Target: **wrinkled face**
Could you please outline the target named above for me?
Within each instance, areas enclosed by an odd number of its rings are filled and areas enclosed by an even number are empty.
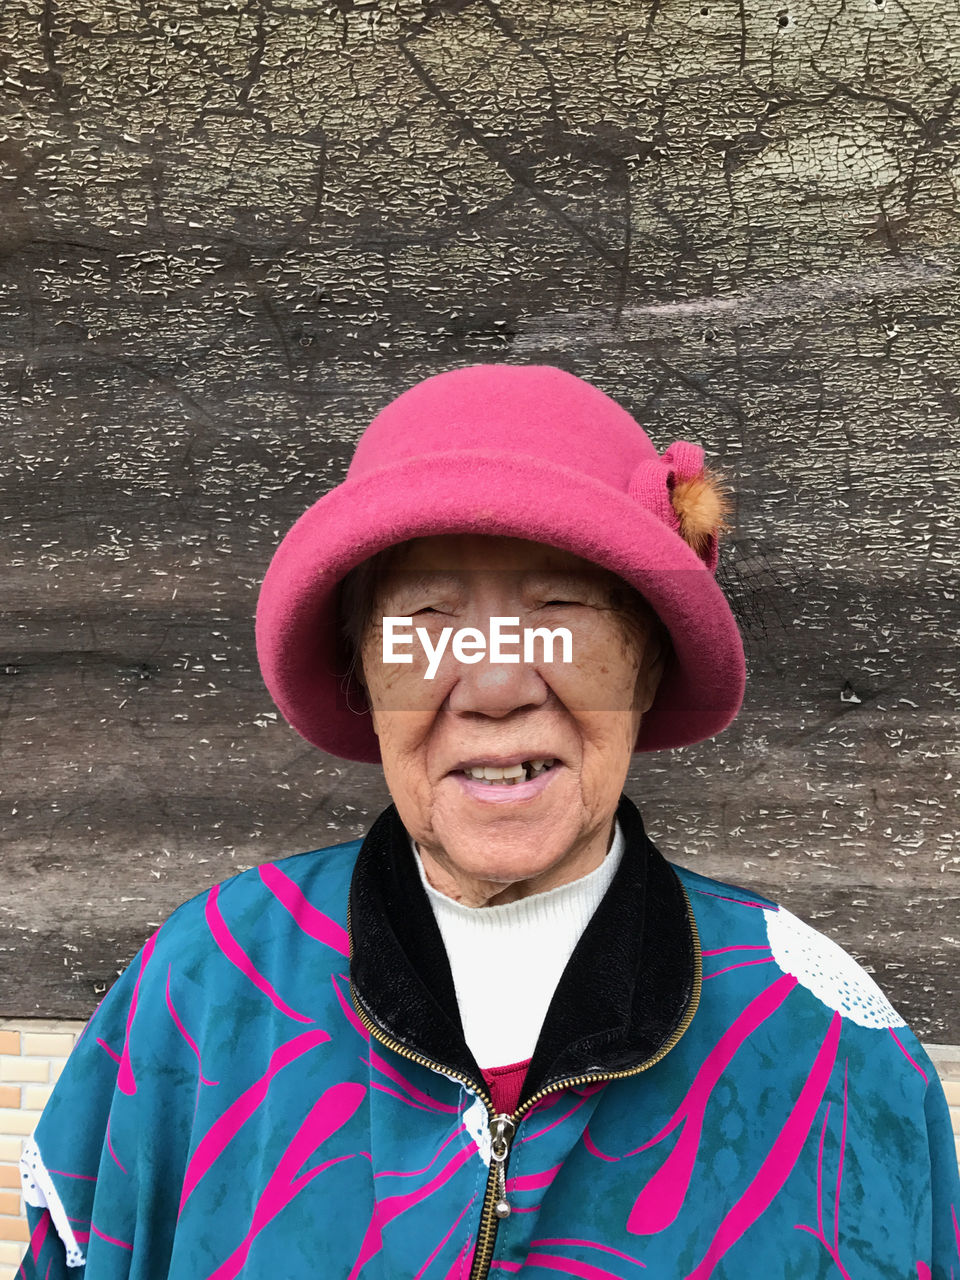
[[[621,579],[569,553],[518,538],[445,535],[415,540],[391,566],[375,600],[372,619],[360,646],[362,669],[388,787],[404,825],[418,843],[429,880],[444,892],[470,905],[509,900],[574,880],[599,864],[605,854],[642,716],[652,701],[661,671],[651,634],[624,611]],[[503,629],[521,639],[500,649],[519,658],[514,662],[495,661],[489,641],[492,617],[519,619]],[[551,654],[537,638],[525,656],[522,640],[525,630],[567,628],[572,639],[566,656],[558,639]],[[385,661],[383,616],[413,619],[395,631],[412,639],[393,648],[413,661]],[[501,764],[514,776],[523,762],[523,778],[489,783],[469,777],[469,766]],[[457,651],[453,641],[462,628],[474,628],[488,642],[481,648],[472,632]],[[533,776],[529,761],[554,762]],[[452,628],[440,657],[443,629]]]

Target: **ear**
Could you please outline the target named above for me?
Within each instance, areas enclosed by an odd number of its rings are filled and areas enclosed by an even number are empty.
[[[730,496],[714,473],[705,468],[700,474],[674,483],[670,494],[673,507],[679,519],[681,535],[701,558],[705,555],[710,536],[728,528],[727,519],[733,510]]]
[[[651,661],[648,652],[644,653],[643,663],[637,673],[635,692],[638,709],[645,715],[654,701],[663,674],[666,658],[666,650],[662,646],[659,651]]]

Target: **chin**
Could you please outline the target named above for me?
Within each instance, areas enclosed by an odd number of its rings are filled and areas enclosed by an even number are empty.
[[[512,884],[542,876],[558,867],[563,861],[563,850],[551,856],[543,850],[541,841],[535,851],[528,848],[507,848],[492,855],[489,847],[475,857],[455,849],[453,859],[459,870],[472,878],[507,884]]]

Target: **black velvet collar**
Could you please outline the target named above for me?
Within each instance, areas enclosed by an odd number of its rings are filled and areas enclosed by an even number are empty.
[[[699,944],[685,894],[676,873],[646,835],[639,810],[624,793],[616,810],[626,844],[620,866],[573,952],[549,1006],[524,1083],[520,1104],[544,1087],[578,1075],[626,1070],[641,1065],[666,1048],[686,1017],[691,1017],[700,979]],[[366,1013],[387,1036],[411,1051],[469,1078],[486,1091],[481,1071],[465,1041],[452,976],[442,937],[417,869],[408,834],[393,803],[376,819],[359,852],[350,887],[351,936],[350,976],[353,990]],[[504,980],[491,956],[491,982]]]

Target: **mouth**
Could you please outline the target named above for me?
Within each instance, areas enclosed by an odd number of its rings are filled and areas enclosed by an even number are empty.
[[[507,762],[470,761],[464,763],[451,770],[451,774],[468,779],[472,782],[492,788],[510,788],[530,781],[554,769],[561,763],[558,758],[549,756],[517,759]]]

